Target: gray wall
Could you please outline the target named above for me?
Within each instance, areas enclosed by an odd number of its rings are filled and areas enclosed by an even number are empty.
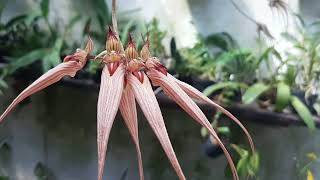
[[[3,173],[8,174],[15,180],[35,180],[33,172],[35,165],[39,162],[45,163],[58,180],[80,180],[95,179],[97,171],[96,126],[96,111],[97,93],[86,89],[77,89],[59,86],[54,86],[45,91],[33,96],[30,101],[14,110],[0,127],[0,139],[5,139],[10,145],[12,149],[10,159],[5,162],[0,160],[0,169]],[[292,127],[286,128],[274,127],[244,122],[252,134],[258,150],[261,154],[261,169],[259,177],[266,180],[299,180],[297,165],[305,160],[305,154],[309,152],[320,152],[320,147],[316,142],[320,142],[320,130],[310,134],[309,129],[302,127]],[[214,159],[207,158],[203,151],[203,144],[205,140],[200,137],[200,128],[184,113],[177,109],[162,108],[169,134],[178,157],[188,179],[201,180],[224,179],[224,170],[226,163],[224,156]],[[106,173],[105,178],[111,180],[119,180],[124,170],[128,168],[128,179],[133,180],[138,179],[138,173],[135,150],[127,130],[119,116],[112,130],[107,157]],[[171,179],[177,179],[158,142],[140,112],[139,114],[140,134],[146,178],[154,180]],[[14,96],[7,94],[0,99],[1,105],[2,111]],[[243,137],[240,133],[234,136]],[[320,175],[317,171],[316,178]]]

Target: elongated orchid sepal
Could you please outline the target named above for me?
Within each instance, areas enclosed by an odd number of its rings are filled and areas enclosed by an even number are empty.
[[[207,103],[216,108],[227,116],[237,124],[238,124],[241,129],[243,130],[246,135],[249,142],[251,148],[254,153],[255,149],[253,141],[251,136],[250,135],[250,134],[240,121],[233,115],[228,111],[218,104],[214,102],[200,92],[200,91],[186,83],[183,82],[177,79],[170,75],[167,75],[171,78],[174,79],[183,90],[192,98],[201,102]]]
[[[130,74],[127,76],[128,80],[128,85],[132,86],[136,99],[140,106],[145,116],[160,142],[165,152],[177,174],[180,180],[184,180],[186,179],[181,168],[174,151],[169,138],[165,125],[161,112],[159,105],[153,92],[148,78],[145,78],[142,84],[134,75]]]
[[[140,180],[144,180],[143,165],[142,159],[139,142],[138,129],[138,125],[137,114],[135,98],[131,86],[126,86],[126,88],[124,89],[119,108],[125,122],[125,123],[129,130],[131,136],[136,147],[136,148],[138,159],[139,168]]]
[[[93,44],[91,38],[90,40],[90,36],[87,44],[85,50],[79,50],[75,53],[71,55],[66,56],[63,63],[60,64],[47,72],[40,77],[30,85],[17,96],[0,117],[0,124],[6,116],[10,113],[12,109],[16,106],[22,101],[33,94],[57,82],[63,78],[65,76],[67,76],[74,77],[77,72],[78,71],[83,68],[87,60],[89,54],[91,53]]]
[[[183,91],[175,81],[174,79],[170,78],[172,76],[167,76],[158,71],[154,69],[151,70],[147,72],[148,76],[154,84],[156,84],[160,86],[166,94],[170,97],[183,109],[201,125],[208,129],[210,133],[217,141],[224,152],[226,156],[232,171],[235,180],[239,180],[238,174],[232,159],[230,155],[218,136],[212,127],[210,123],[204,114],[194,101]]]
[[[98,157],[98,180],[102,180],[104,169],[106,153],[108,141],[112,125],[113,125],[114,119],[117,113],[119,106],[122,94],[124,83],[124,69],[123,65],[120,65],[112,76],[110,74],[107,67],[104,67],[101,77],[101,83],[98,101],[97,114],[97,127]]]

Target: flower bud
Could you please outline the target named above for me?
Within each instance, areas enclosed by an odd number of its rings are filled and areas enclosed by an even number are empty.
[[[114,32],[112,31],[111,27],[109,27],[108,36],[106,44],[106,49],[108,52],[109,53],[113,51],[119,53],[120,53],[121,49],[121,43]]]
[[[131,34],[129,34],[129,40],[128,45],[125,51],[126,56],[128,60],[137,59],[139,55],[136,49],[135,44],[132,38]]]

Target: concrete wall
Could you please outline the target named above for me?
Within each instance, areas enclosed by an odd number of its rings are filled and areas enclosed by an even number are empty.
[[[97,93],[86,89],[77,89],[59,86],[55,86],[32,97],[28,103],[20,106],[10,114],[5,123],[0,126],[0,140],[5,139],[10,145],[12,149],[9,161],[0,161],[0,172],[10,175],[13,180],[34,180],[34,168],[38,162],[44,163],[52,172],[57,180],[80,180],[95,179],[97,172],[96,125],[96,111]],[[291,127],[287,128],[273,127],[257,124],[245,123],[252,135],[258,150],[261,154],[261,170],[259,174],[260,179],[285,180],[299,180],[299,170],[296,166],[305,160],[305,154],[309,152],[320,152],[320,148],[316,142],[320,142],[320,130],[310,134],[309,129],[302,127]],[[184,113],[178,109],[169,109],[162,106],[162,110],[172,142],[183,169],[188,179],[210,180],[214,177],[220,180],[225,179],[224,170],[226,163],[224,156],[214,159],[210,159],[204,154],[203,147],[205,140],[200,137],[200,127],[195,123]],[[108,151],[105,179],[114,180],[119,180],[124,170],[128,168],[128,180],[138,180],[138,171],[135,150],[127,130],[119,116],[112,130]],[[139,117],[139,128],[146,178],[154,180],[177,179],[156,138],[140,112]],[[8,94],[0,99],[1,112],[12,98],[13,94]],[[320,176],[319,172],[316,172],[316,178]],[[235,136],[243,136],[238,132]]]

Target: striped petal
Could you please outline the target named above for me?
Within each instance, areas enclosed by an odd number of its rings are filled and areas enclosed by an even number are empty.
[[[81,69],[82,67],[81,63],[79,63],[75,61],[68,61],[70,62],[65,62],[60,64],[47,72],[40,77],[19,94],[8,107],[5,111],[0,117],[0,123],[1,123],[11,110],[22,101],[33,94],[55,83],[60,80],[65,76],[69,76],[74,77],[77,71]]]
[[[201,102],[207,103],[216,108],[227,116],[237,124],[238,124],[241,129],[243,130],[246,135],[252,150],[254,153],[255,149],[254,144],[249,132],[248,131],[238,119],[228,111],[218,104],[214,102],[200,92],[200,91],[186,83],[179,80],[170,75],[167,75],[172,79],[174,79],[183,90],[192,98]]]
[[[152,90],[151,85],[148,78],[145,76],[142,84],[136,77],[129,73],[128,78],[128,83],[132,88],[134,92],[136,98],[145,116],[156,135],[160,142],[165,152],[177,174],[180,180],[184,180],[186,179],[182,171],[179,163],[177,159],[169,138],[165,125],[161,112],[161,111],[155,96]],[[146,76],[145,74],[142,75]]]
[[[124,83],[124,68],[121,64],[111,77],[106,65],[104,68],[101,77],[101,83],[98,102],[97,113],[97,128],[98,156],[98,180],[102,180],[103,173],[104,169],[107,146],[110,133],[120,102],[122,94]]]
[[[138,158],[139,170],[140,176],[140,180],[144,180],[143,167],[142,159],[139,142],[138,133],[138,126],[137,113],[135,99],[131,86],[126,86],[126,88],[124,89],[119,108],[125,122],[125,123],[129,130],[131,136],[133,140],[136,147],[137,154]]]
[[[231,169],[232,170],[234,179],[238,180],[239,179],[236,168],[235,167],[232,159],[230,155],[218,136],[212,127],[210,123],[204,114],[194,101],[185,93],[173,79],[156,70],[150,70],[148,73],[148,77],[150,78],[153,83],[159,85],[168,96],[169,96],[183,109],[200,124],[206,128],[207,128],[210,133],[217,141],[224,152],[230,165]]]

